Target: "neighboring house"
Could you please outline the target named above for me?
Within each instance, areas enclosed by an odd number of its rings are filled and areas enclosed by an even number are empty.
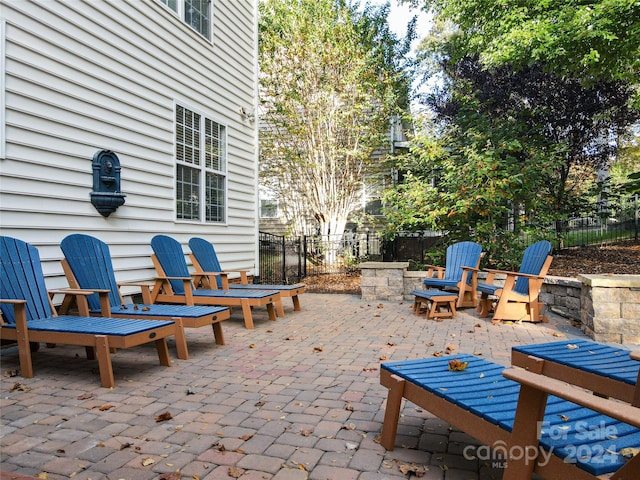
[[[353,212],[345,230],[349,232],[364,232],[380,230],[384,226],[384,222],[382,194],[385,189],[397,182],[398,172],[390,170],[388,172],[367,176],[362,180],[362,201],[360,210]],[[262,186],[259,190],[259,225],[260,231],[277,235],[289,235],[288,225],[282,213],[279,200],[273,192]],[[374,153],[373,157],[381,159],[386,155],[397,155],[407,153],[409,145],[407,134],[413,126],[403,123],[399,117],[390,119],[389,141],[388,148]]]
[[[0,225],[2,234],[17,237],[39,248],[49,289],[66,285],[59,260],[63,257],[58,245],[66,235],[78,232],[98,237],[110,246],[118,280],[129,281],[153,278],[150,239],[158,233],[172,235],[184,244],[192,236],[202,236],[214,242],[225,267],[257,270],[258,205],[257,186],[257,127],[252,115],[257,106],[257,0],[0,0]],[[101,150],[114,151],[121,164],[119,189],[125,202],[105,217],[92,205],[93,177],[92,157]],[[116,172],[108,167],[99,177],[113,187]]]

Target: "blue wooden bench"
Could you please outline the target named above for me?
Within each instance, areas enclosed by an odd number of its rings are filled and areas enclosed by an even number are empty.
[[[628,350],[586,340],[566,340],[553,342],[512,347],[511,364],[531,371],[571,383],[593,391],[602,396],[617,398],[640,407],[640,389],[635,389],[640,380],[640,351],[632,352]]]
[[[430,412],[499,452],[504,452],[507,465],[503,478],[517,480],[529,478],[533,471],[545,478],[589,479],[619,471],[624,475],[615,478],[640,478],[640,455],[629,461],[620,450],[640,446],[640,408],[599,397],[555,379],[518,368],[509,368],[469,355],[461,354],[450,356],[382,363],[380,375],[381,384],[389,389],[380,443],[390,451],[394,446],[401,405],[404,398]],[[451,371],[448,364],[452,360],[468,364],[463,371]]]

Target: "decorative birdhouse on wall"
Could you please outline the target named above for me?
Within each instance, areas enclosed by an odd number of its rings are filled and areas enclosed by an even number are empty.
[[[120,192],[120,175],[121,169],[120,162],[116,154],[110,150],[100,150],[94,154],[92,162],[93,172],[93,190],[90,194],[91,202],[99,213],[106,218],[120,206],[124,204],[126,195]]]

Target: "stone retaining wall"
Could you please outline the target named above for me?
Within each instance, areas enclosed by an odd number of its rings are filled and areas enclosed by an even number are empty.
[[[578,278],[546,276],[540,295],[540,300],[553,312],[582,323],[582,330],[596,341],[624,343],[640,343],[640,275],[582,275]],[[413,289],[423,289],[422,282],[427,272],[408,271],[408,262],[366,262],[360,265],[362,272],[361,290],[363,300],[386,300],[391,301],[414,300],[410,293]],[[479,283],[486,279],[486,273],[480,272]],[[505,278],[496,277],[497,284]]]

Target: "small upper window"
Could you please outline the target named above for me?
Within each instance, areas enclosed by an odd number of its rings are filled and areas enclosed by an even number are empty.
[[[211,40],[211,0],[158,0],[179,15],[183,21],[207,39]]]

